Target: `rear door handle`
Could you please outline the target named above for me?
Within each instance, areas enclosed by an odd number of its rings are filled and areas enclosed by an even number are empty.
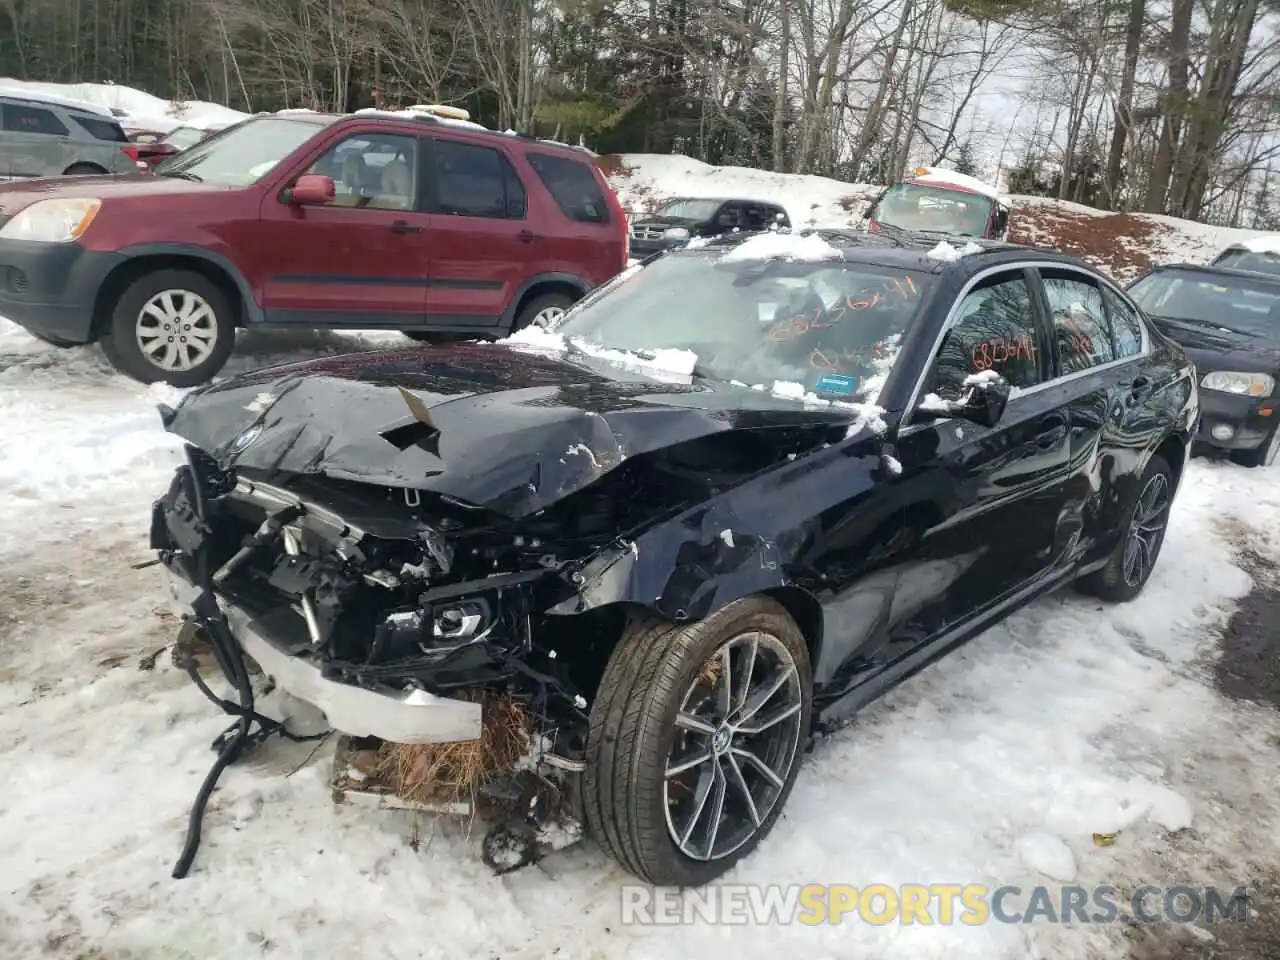
[[[518,239],[523,242],[528,243],[543,239],[543,236],[527,230],[523,230],[517,234]]]
[[[403,220],[396,220],[391,224],[390,228],[392,232],[400,235],[419,233],[423,232],[423,228]]]

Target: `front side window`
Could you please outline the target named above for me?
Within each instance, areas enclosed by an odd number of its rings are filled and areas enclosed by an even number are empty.
[[[902,336],[919,315],[926,296],[937,280],[932,274],[864,263],[738,260],[707,248],[680,252],[625,272],[603,291],[582,301],[554,330],[570,341],[643,356],[666,350],[688,351],[697,357],[696,374],[801,396],[809,391],[827,399],[856,402],[876,399],[895,361]]]
[[[1080,372],[1116,359],[1109,322],[1101,290],[1097,284],[1077,274],[1047,270],[1041,272],[1063,375]]]
[[[968,391],[963,382],[970,376],[990,370],[999,374],[1014,387],[1025,389],[1041,383],[1040,345],[1030,291],[1024,276],[1017,273],[995,275],[981,282],[966,294],[957,312],[957,319],[945,335],[926,390],[948,400],[958,400]]]
[[[526,209],[526,195],[522,184],[511,165],[499,150],[457,141],[437,139],[434,143],[439,212],[460,216],[500,219],[523,219]]]
[[[247,186],[258,182],[283,161],[322,131],[328,121],[319,123],[294,117],[270,116],[252,119],[224,130],[178,154],[153,168],[157,175],[178,177],[225,186]]]
[[[335,196],[329,205],[376,210],[412,210],[415,204],[418,165],[417,140],[412,136],[362,133],[341,140],[313,164],[306,173],[331,177],[335,184]]]
[[[6,103],[0,106],[0,116],[2,116],[4,129],[13,132],[58,136],[67,136],[70,132],[51,111],[23,105]]]

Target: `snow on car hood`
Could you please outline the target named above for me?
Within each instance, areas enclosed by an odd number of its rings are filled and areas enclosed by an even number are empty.
[[[592,483],[628,458],[722,431],[829,424],[836,439],[859,418],[855,411],[831,407],[816,409],[785,398],[731,384],[670,384],[584,354],[570,359],[494,344],[375,351],[266,368],[193,391],[174,409],[161,407],[165,428],[215,457],[222,467],[316,475],[441,494],[515,518],[527,516]]]

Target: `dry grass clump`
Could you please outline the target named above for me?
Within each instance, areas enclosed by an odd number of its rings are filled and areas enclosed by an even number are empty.
[[[468,692],[465,698],[482,703],[482,737],[477,740],[429,744],[403,744],[386,742],[379,747],[373,778],[399,796],[417,803],[474,803],[479,789],[497,776],[510,770],[531,749],[530,718],[523,704],[511,696],[479,690]]]

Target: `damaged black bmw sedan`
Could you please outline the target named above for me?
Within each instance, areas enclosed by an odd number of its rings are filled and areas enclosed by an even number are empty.
[[[481,737],[480,688],[521,697],[539,730],[542,752],[588,832],[630,871],[653,884],[698,885],[720,876],[764,838],[781,813],[807,745],[880,693],[1034,598],[1069,582],[1108,602],[1134,598],[1153,572],[1199,413],[1193,367],[1109,278],[1078,260],[998,242],[955,246],[908,236],[768,233],[711,242],[630,267],[549,327],[527,329],[504,341],[377,351],[271,367],[194,390],[162,418],[188,445],[188,458],[154,508],[151,537],[192,628],[205,631],[242,694],[245,657],[347,734],[418,745]],[[253,708],[222,703],[248,726]]]

